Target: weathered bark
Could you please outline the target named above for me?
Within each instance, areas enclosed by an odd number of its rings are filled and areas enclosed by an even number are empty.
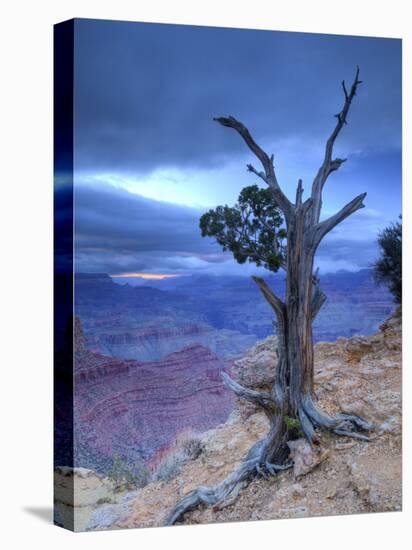
[[[326,299],[320,288],[318,274],[313,271],[316,251],[321,241],[333,228],[362,207],[366,192],[351,201],[337,213],[324,221],[320,221],[323,188],[330,174],[339,168],[346,159],[332,158],[335,141],[346,122],[350,106],[360,83],[358,69],[349,93],[343,81],[344,104],[340,113],[336,115],[337,123],[326,144],[324,159],[312,184],[311,196],[304,202],[302,180],[298,182],[295,205],[286,197],[278,183],[273,164],[273,155],[269,156],[255,141],[247,128],[232,116],[214,119],[222,125],[236,130],[249,148],[262,164],[263,171],[259,172],[250,163],[247,168],[262,179],[273,192],[274,197],[285,218],[287,234],[286,279],[285,301],[276,296],[264,280],[258,277],[253,277],[261,292],[275,313],[277,322],[278,348],[278,362],[271,392],[258,392],[241,386],[227,375],[223,375],[225,385],[238,396],[252,402],[263,410],[270,422],[268,435],[251,449],[239,469],[213,489],[200,488],[192,492],[173,509],[167,519],[167,524],[174,524],[189,510],[201,503],[215,504],[229,498],[234,498],[244,484],[249,482],[257,475],[274,474],[290,466],[288,459],[287,441],[292,435],[286,421],[286,417],[298,420],[303,433],[312,444],[318,441],[317,429],[325,429],[339,435],[368,440],[364,432],[373,428],[370,423],[355,415],[339,414],[335,417],[331,417],[316,406],[314,400],[314,361],[312,323]]]

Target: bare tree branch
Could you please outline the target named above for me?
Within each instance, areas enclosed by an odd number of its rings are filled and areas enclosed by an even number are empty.
[[[267,185],[272,189],[276,200],[286,219],[288,219],[292,211],[292,204],[283,192],[277,181],[273,163],[274,158],[273,155],[269,156],[255,141],[246,127],[239,121],[232,116],[227,117],[219,117],[212,119],[223,126],[231,128],[237,131],[243,139],[249,148],[260,161],[264,169],[264,172],[257,171],[251,164],[247,165],[248,170],[254,173],[259,177],[264,180]]]
[[[259,277],[253,276],[252,278],[259,287],[263,295],[268,302],[275,311],[277,316],[283,319],[285,314],[285,305],[283,301],[278,297],[274,293],[263,279]]]
[[[326,296],[320,288],[319,284],[316,284],[313,291],[311,308],[312,312],[312,320],[314,320],[325,302],[327,298]]]
[[[252,403],[259,406],[268,412],[268,411],[273,412],[275,407],[275,403],[270,393],[268,392],[261,392],[249,389],[239,384],[230,377],[226,372],[222,372],[221,375],[223,379],[225,386],[232,391],[239,397],[243,398]]]
[[[296,190],[295,209],[295,217],[300,214],[303,218],[306,218],[306,214],[310,209],[312,207],[313,201],[312,197],[307,198],[303,204],[302,199],[304,191],[301,179],[298,179],[298,185]]]
[[[319,244],[326,234],[330,232],[331,230],[348,217],[360,209],[364,208],[363,201],[367,194],[366,192],[356,197],[342,208],[339,212],[314,226],[308,234],[309,241],[316,249]]]
[[[319,222],[322,200],[322,193],[323,187],[329,175],[333,172],[337,170],[346,159],[339,159],[341,158],[332,159],[333,150],[334,144],[341,130],[346,123],[349,110],[353,99],[356,94],[358,86],[362,82],[359,78],[359,67],[358,67],[349,94],[346,88],[345,81],[341,82],[345,99],[342,110],[336,115],[337,121],[336,125],[326,144],[324,159],[322,164],[314,180],[312,187],[313,208],[311,218],[311,224],[313,225]]]
[[[303,180],[299,179],[296,193],[296,197],[295,204],[296,208],[300,207],[302,204],[302,200],[303,190],[302,181]]]
[[[262,179],[266,184],[266,175],[263,171],[259,172],[252,164],[247,164],[247,170],[252,173],[253,173]]]

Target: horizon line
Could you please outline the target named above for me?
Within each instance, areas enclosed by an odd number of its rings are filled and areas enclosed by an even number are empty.
[[[164,279],[181,277],[183,275],[177,274],[160,274],[152,273],[134,272],[129,273],[111,274],[110,273],[110,277],[115,278],[136,278],[160,280]]]

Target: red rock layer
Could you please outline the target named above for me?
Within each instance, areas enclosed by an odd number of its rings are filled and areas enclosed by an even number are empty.
[[[80,446],[90,449],[100,455],[111,456],[117,453],[130,459],[149,458],[160,448],[172,443],[178,433],[184,430],[204,431],[225,421],[233,407],[232,394],[224,388],[220,372],[229,368],[229,364],[221,360],[208,349],[197,344],[169,355],[161,361],[141,362],[108,357],[85,350],[81,337],[75,355],[75,439]]]

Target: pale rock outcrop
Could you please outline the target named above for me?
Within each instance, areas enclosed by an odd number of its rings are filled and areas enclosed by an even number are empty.
[[[111,524],[116,516],[118,520],[124,519],[131,512],[130,508],[121,515],[121,506],[117,503],[122,503],[126,494],[129,502],[136,497],[137,492],[132,492],[126,484],[116,483],[106,477],[101,476],[91,470],[84,468],[57,467],[54,473],[55,515],[57,522],[76,531],[83,531],[90,522],[94,510],[105,508],[108,503],[115,504],[116,515],[111,514]]]
[[[299,438],[288,442],[290,453],[289,457],[293,464],[293,473],[296,479],[306,475],[318,466],[329,457],[330,453],[329,450],[322,451],[322,449],[316,450],[311,446],[307,440],[303,438]]]

